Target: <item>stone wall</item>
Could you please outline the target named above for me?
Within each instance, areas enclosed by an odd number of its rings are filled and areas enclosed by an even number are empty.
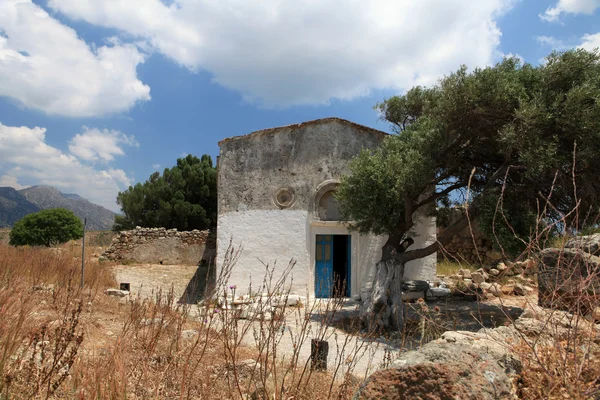
[[[141,263],[198,265],[201,261],[212,262],[216,253],[215,238],[210,231],[177,231],[177,229],[153,228],[138,228],[128,231],[123,231],[113,240],[111,246],[101,255],[105,259],[115,261],[132,260]]]
[[[493,250],[493,242],[473,226],[473,233],[468,227],[453,237],[452,241],[445,246],[443,250],[438,251],[438,260],[447,259],[451,261],[466,262],[473,264],[480,265],[483,261],[483,265],[495,265],[498,261],[502,259],[502,255],[497,251]],[[438,235],[445,229],[442,227],[438,229]]]

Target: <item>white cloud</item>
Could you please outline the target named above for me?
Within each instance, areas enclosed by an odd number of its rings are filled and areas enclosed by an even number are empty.
[[[114,41],[109,45],[96,48],[85,43],[74,30],[64,25],[30,0],[1,0],[0,5],[0,90],[0,95],[12,98],[24,107],[38,109],[48,114],[78,117],[95,116],[128,110],[138,102],[150,99],[150,88],[137,78],[136,67],[144,61],[144,56],[133,44],[124,44]]]
[[[156,170],[160,169],[161,165],[162,164],[152,164],[152,169]]]
[[[549,47],[553,49],[554,50],[565,50],[571,47],[561,40],[551,36],[539,36],[535,38],[541,45]]]
[[[7,175],[4,175],[0,176],[0,187],[11,187],[17,190],[20,190],[26,188],[27,186],[22,185],[18,182],[16,177]]]
[[[374,0],[370,1],[358,0],[298,0],[294,1],[274,0],[176,0],[169,6],[158,0],[131,0],[118,2],[102,0],[48,0],[49,7],[71,18],[84,20],[92,24],[117,29],[137,41],[146,41],[148,48],[159,52],[191,70],[203,69],[212,73],[216,82],[228,88],[241,92],[245,99],[262,105],[279,107],[297,104],[323,104],[332,99],[350,99],[367,94],[374,89],[404,89],[416,84],[431,84],[441,76],[465,64],[471,67],[488,65],[496,61],[501,34],[495,22],[497,17],[511,8],[515,0]]]
[[[30,128],[25,126],[17,127],[6,126],[0,123],[0,158],[5,166],[12,167],[7,171],[0,171],[12,179],[53,186],[65,192],[76,193],[96,203],[113,210],[118,210],[115,201],[117,193],[131,184],[132,180],[123,170],[111,168],[105,169],[97,169],[80,161],[77,157],[67,154],[56,148],[46,144],[45,137],[46,129],[38,127]]]
[[[85,161],[95,161],[99,159],[106,162],[113,160],[116,155],[125,155],[121,145],[125,145],[138,147],[139,143],[135,140],[134,136],[128,136],[121,132],[114,130],[102,130],[95,128],[90,128],[83,126],[84,132],[76,135],[70,142],[69,146],[69,150],[72,154]]]
[[[563,13],[592,15],[598,7],[600,9],[600,0],[559,0],[556,6],[547,8],[544,14],[540,14],[541,19],[551,22],[555,22],[559,21],[561,16]]]
[[[579,47],[583,48],[590,51],[596,49],[600,48],[600,31],[599,33],[593,34],[587,34],[582,37],[582,42]]]
[[[600,48],[600,32],[595,34],[587,34],[581,37],[578,45],[575,41],[564,41],[551,36],[539,36],[535,39],[542,45],[552,48],[554,50],[563,51],[577,47],[585,49],[590,51],[595,49]]]

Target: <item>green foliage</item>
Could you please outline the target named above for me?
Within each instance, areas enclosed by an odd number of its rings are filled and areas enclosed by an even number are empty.
[[[25,216],[14,225],[10,232],[10,244],[16,246],[26,245],[35,246],[50,246],[67,242],[67,241],[81,238],[83,235],[83,222],[72,212],[62,208],[44,210]]]
[[[596,224],[593,225],[585,227],[582,231],[578,233],[578,236],[586,236],[600,233],[600,226],[599,226]]]
[[[562,53],[551,53],[540,67],[523,64],[517,58],[508,58],[494,66],[469,72],[464,67],[440,80],[435,86],[429,88],[415,87],[404,95],[390,98],[375,106],[384,119],[390,122],[397,134],[386,138],[381,147],[373,151],[364,151],[350,165],[351,174],[343,179],[338,195],[338,200],[347,218],[355,221],[355,228],[362,232],[385,233],[399,237],[411,236],[412,215],[434,204],[448,206],[469,203],[469,216],[487,233],[495,232],[511,252],[517,252],[523,245],[517,237],[526,240],[535,227],[537,214],[551,201],[541,217],[546,221],[560,219],[569,213],[580,200],[580,213],[570,213],[567,223],[582,228],[584,214],[590,222],[596,220],[600,195],[600,98],[600,56],[597,51],[573,50]],[[573,174],[576,178],[577,185],[573,185]],[[507,226],[504,216],[512,227]]]
[[[153,173],[146,182],[137,184],[118,194],[117,202],[121,207],[124,215],[115,217],[114,230],[132,229],[136,226],[175,228],[182,230],[205,229],[215,227],[217,214],[217,197],[216,170],[213,166],[211,157],[203,154],[202,159],[189,155],[184,158],[178,159],[176,166],[164,170],[162,176],[157,172]]]

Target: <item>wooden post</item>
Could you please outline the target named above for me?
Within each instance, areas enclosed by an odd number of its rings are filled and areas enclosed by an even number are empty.
[[[313,339],[311,341],[311,368],[315,370],[327,370],[327,359],[329,346],[327,341],[323,340]]]
[[[85,243],[86,223],[86,218],[84,218],[83,229],[82,253],[81,268],[81,281],[80,285],[82,289],[84,285],[84,275],[85,255]]]

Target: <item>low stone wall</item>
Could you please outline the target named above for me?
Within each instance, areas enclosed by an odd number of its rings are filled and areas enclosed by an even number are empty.
[[[211,263],[216,253],[215,236],[209,231],[177,231],[177,229],[153,228],[137,228],[133,230],[123,231],[113,240],[111,246],[100,256],[105,259],[115,261],[132,260],[139,263],[168,264],[179,264],[196,265],[203,261]]]
[[[458,234],[454,236],[450,243],[445,246],[443,250],[438,251],[438,260],[447,259],[452,261],[467,262],[472,264],[495,265],[502,257],[501,253],[493,250],[493,242],[482,233],[473,227],[473,234],[470,229],[466,228]],[[438,228],[438,236],[443,230],[443,228]]]

